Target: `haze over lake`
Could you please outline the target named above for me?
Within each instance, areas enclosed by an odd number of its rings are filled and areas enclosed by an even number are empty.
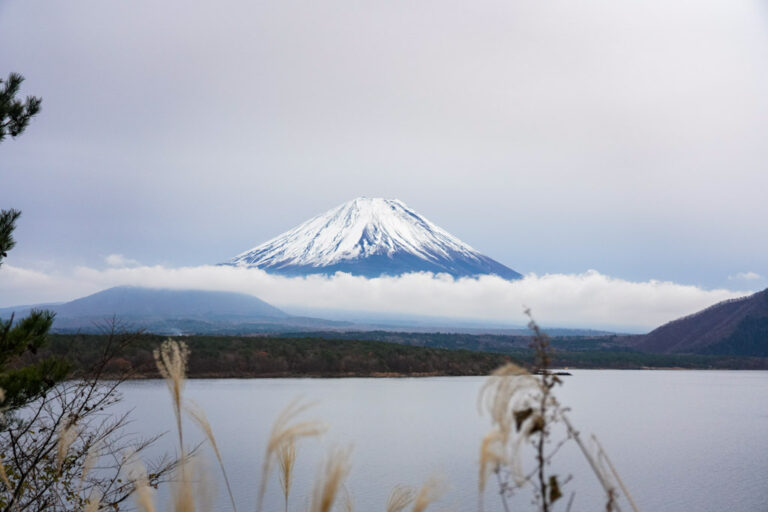
[[[330,447],[353,445],[352,472],[347,482],[357,510],[382,510],[392,486],[403,483],[418,486],[434,474],[443,477],[448,487],[440,508],[458,511],[477,510],[478,443],[489,427],[489,420],[477,413],[477,395],[485,379],[477,377],[369,379],[293,379],[189,380],[186,395],[204,408],[215,432],[240,510],[250,510],[255,502],[263,453],[271,423],[281,409],[299,396],[315,404],[305,417],[321,419],[331,427],[323,440],[300,443],[291,510],[303,510],[322,457]],[[573,408],[569,417],[586,438],[596,433],[642,511],[764,511],[768,498],[765,476],[768,472],[768,419],[768,372],[732,371],[642,371],[576,370],[556,392],[562,403]],[[158,452],[175,450],[173,414],[164,381],[130,381],[121,386],[125,397],[119,408],[133,409],[131,430],[144,434],[171,431],[158,445]],[[576,492],[573,511],[601,509],[604,505],[599,487],[573,443],[567,444],[556,459],[553,470],[562,476],[574,474],[564,493]],[[277,475],[273,475],[264,510],[283,510]],[[491,483],[486,496],[486,511],[502,510]],[[223,481],[219,484],[216,510],[228,510]],[[184,430],[190,442],[202,438],[189,423]],[[517,502],[528,506],[528,495],[521,495]],[[211,457],[210,473],[217,474]]]

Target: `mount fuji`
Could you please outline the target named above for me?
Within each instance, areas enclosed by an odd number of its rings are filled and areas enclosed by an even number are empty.
[[[446,273],[454,277],[467,277],[492,274],[511,280],[522,278],[521,274],[482,254],[397,200],[361,197],[350,201],[313,218],[286,232],[254,248],[239,254],[224,264],[259,268],[271,273],[294,276],[343,272],[366,277],[393,276],[414,272]]]

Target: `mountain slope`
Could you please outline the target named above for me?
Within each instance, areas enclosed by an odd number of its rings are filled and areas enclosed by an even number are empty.
[[[663,353],[704,353],[753,356],[768,356],[768,289],[746,297],[721,302],[692,315],[675,320],[635,339],[635,347],[643,351]]]
[[[52,308],[61,317],[106,316],[117,315],[121,317],[147,316],[226,317],[267,318],[284,318],[290,316],[277,308],[253,296],[240,293],[213,291],[158,289],[135,287],[114,287]]]
[[[165,334],[197,333],[236,334],[262,332],[315,330],[348,326],[350,322],[332,321],[290,315],[253,296],[241,293],[195,290],[177,290],[131,287],[115,287],[66,303],[34,306],[34,309],[47,309],[56,313],[53,330],[57,332],[100,332],[115,317],[125,329],[141,329],[151,332]],[[0,309],[0,318],[10,318],[12,313],[19,320],[29,314],[31,306],[19,306]]]
[[[284,275],[331,274],[339,271],[370,277],[423,271],[448,274],[458,277],[494,274],[507,279],[519,279],[520,274],[479,252],[409,208],[401,201],[376,198],[358,198],[311,219],[293,229],[231,259],[227,264],[261,268],[267,271]]]

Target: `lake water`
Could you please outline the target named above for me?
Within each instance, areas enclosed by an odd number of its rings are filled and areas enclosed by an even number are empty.
[[[321,440],[309,440],[299,445],[296,475],[290,510],[304,510],[323,455],[332,447],[352,446],[352,472],[347,482],[357,511],[383,510],[391,488],[397,484],[418,485],[435,474],[446,482],[447,490],[439,505],[429,510],[477,511],[477,481],[479,441],[489,428],[488,418],[478,415],[477,396],[485,378],[470,377],[386,379],[265,379],[188,381],[186,395],[204,408],[216,434],[240,511],[254,510],[263,451],[273,420],[284,406],[299,396],[315,404],[305,417],[321,419],[330,429]],[[570,419],[583,434],[596,434],[642,511],[768,511],[768,372],[732,371],[638,371],[576,370],[556,392],[562,404],[571,407]],[[131,429],[146,434],[175,429],[167,389],[162,381],[137,381],[124,384],[122,408],[133,408]],[[575,476],[565,488],[566,498],[575,490],[573,511],[605,509],[597,481],[572,442],[561,450],[551,469],[558,474]],[[265,511],[283,511],[283,502],[276,474],[272,476]],[[156,453],[175,450],[175,437],[170,435],[156,446]],[[491,488],[486,497],[486,511],[503,510]],[[219,486],[216,510],[229,510],[222,482]],[[191,424],[184,424],[190,442],[202,439]],[[519,496],[517,510],[530,510],[529,496]],[[166,498],[161,488],[159,500]]]

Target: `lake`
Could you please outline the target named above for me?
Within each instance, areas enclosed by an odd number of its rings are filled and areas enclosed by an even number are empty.
[[[289,509],[304,510],[323,455],[332,447],[352,447],[352,471],[347,482],[357,511],[384,510],[388,494],[395,484],[419,485],[432,476],[439,476],[447,486],[442,502],[428,510],[472,511],[478,508],[477,478],[479,442],[490,426],[488,417],[478,415],[477,395],[485,379],[476,377],[439,377],[435,378],[194,380],[187,382],[186,396],[204,408],[216,435],[240,511],[254,510],[263,452],[273,419],[285,406],[298,397],[315,404],[303,417],[322,420],[330,429],[321,440],[307,440],[298,446],[297,470]],[[602,444],[642,511],[768,511],[768,372],[734,371],[676,371],[574,370],[555,391],[562,404],[572,408],[569,417],[587,440],[593,432]],[[173,451],[176,445],[173,414],[167,389],[161,380],[126,382],[122,387],[124,398],[118,408],[133,409],[131,430],[146,434],[170,431],[153,452]],[[566,499],[575,491],[573,511],[604,509],[604,501],[595,478],[571,441],[558,454],[550,470],[564,477],[574,475],[564,489]],[[284,510],[277,474],[272,476],[264,510]],[[492,483],[484,499],[486,511],[502,510]],[[229,510],[224,484],[219,483],[215,510]],[[518,510],[531,510],[529,494],[513,500]],[[191,423],[184,423],[189,442],[203,439]],[[208,449],[211,474],[219,481],[215,460]],[[168,497],[161,487],[158,498],[161,502]],[[565,510],[565,498],[557,509]]]

